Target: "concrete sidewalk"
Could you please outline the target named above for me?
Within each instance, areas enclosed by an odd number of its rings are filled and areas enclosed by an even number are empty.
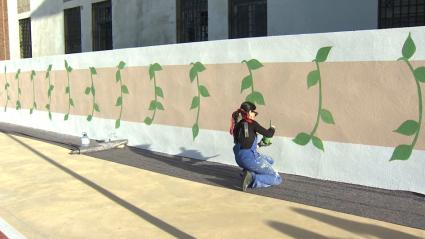
[[[125,165],[97,159],[82,155],[69,155],[67,149],[35,140],[0,133],[0,216],[17,230],[28,238],[242,238],[397,238],[425,238],[425,231],[299,204],[199,183],[160,174]]]

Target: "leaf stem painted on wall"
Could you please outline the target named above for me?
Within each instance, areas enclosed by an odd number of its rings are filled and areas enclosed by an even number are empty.
[[[69,119],[70,110],[71,106],[74,107],[74,102],[71,96],[70,78],[69,75],[72,72],[73,68],[69,65],[67,61],[65,59],[65,67],[67,74],[67,86],[65,89],[65,94],[69,95],[68,96],[68,107],[67,114],[65,114],[64,119],[65,121]]]
[[[87,116],[87,121],[91,121],[93,117],[94,113],[95,112],[93,111],[100,112],[100,110],[99,106],[96,101],[96,97],[95,96],[96,92],[93,79],[93,75],[97,75],[97,71],[96,71],[95,67],[90,67],[91,86],[86,87],[85,92],[86,95],[92,94],[92,109],[91,113]]]
[[[16,102],[16,110],[20,110],[22,107],[20,100],[20,96],[22,92],[21,93],[20,82],[20,74],[21,70],[19,68],[18,71],[15,76],[16,81],[17,79],[18,85],[17,94],[18,98]]]
[[[123,70],[125,66],[125,62],[121,61],[120,62],[117,67],[116,76],[116,82],[120,84],[120,96],[117,98],[115,106],[120,107],[120,113],[118,118],[115,123],[115,128],[119,128],[123,110],[123,94],[129,94],[129,91],[127,86],[122,84],[121,70]]]
[[[159,97],[165,98],[164,97],[163,91],[161,87],[157,86],[155,72],[158,71],[162,70],[162,68],[160,64],[156,63],[150,65],[149,70],[149,78],[154,81],[154,100],[151,101],[149,106],[149,110],[154,112],[153,113],[152,117],[147,117],[143,120],[147,125],[151,125],[153,122],[155,118],[156,112],[158,110],[164,110],[162,103],[158,100],[158,96]]]
[[[7,76],[7,69],[5,65],[4,69],[5,83],[4,89],[6,90],[6,101],[4,110],[6,113],[7,109],[8,103],[11,99],[9,94],[9,90],[10,84],[8,83]]]
[[[198,73],[202,72],[207,69],[205,67],[202,63],[199,62],[195,62],[197,63],[191,63],[192,67],[190,70],[189,75],[191,83],[196,79],[197,87],[197,96],[194,96],[192,100],[191,106],[190,108],[191,110],[197,108],[197,112],[196,121],[194,125],[192,126],[192,130],[193,140],[195,140],[199,133],[199,118],[201,106],[200,102],[201,98],[201,96],[204,97],[209,97],[210,95],[207,89],[204,85],[200,85],[199,81],[199,77]]]
[[[52,92],[54,88],[54,85],[51,84],[51,80],[50,75],[52,67],[52,65],[50,64],[47,69],[46,76],[45,74],[45,79],[48,80],[48,105],[47,103],[45,107],[48,111],[48,115],[50,120],[52,120],[51,107],[51,98]]]
[[[35,98],[35,78],[36,74],[34,70],[32,70],[30,78],[32,82],[33,90],[33,103],[30,109],[30,113],[31,115],[36,108],[37,110],[37,106]]]
[[[332,47],[328,46],[329,47],[324,47],[319,49],[314,60],[316,66],[316,70],[310,72],[307,77],[307,87],[309,88],[318,84],[319,91],[318,106],[316,121],[314,126],[310,133],[300,132],[292,141],[300,145],[304,145],[308,144],[311,140],[314,146],[320,150],[324,151],[323,143],[321,139],[315,135],[318,128],[320,119],[328,124],[335,124],[333,117],[330,111],[322,107],[322,84],[320,67],[319,63],[325,62],[327,58]]]
[[[241,93],[245,90],[250,88],[251,89],[251,93],[247,96],[245,100],[254,103],[254,104],[265,105],[265,103],[263,95],[259,92],[254,90],[254,80],[253,76],[252,71],[260,68],[263,67],[263,64],[259,62],[259,61],[255,59],[253,59],[246,61],[245,59],[241,62],[246,64],[249,71],[249,75],[245,76],[241,84]]]
[[[409,60],[413,56],[416,51],[416,46],[412,38],[410,32],[403,46],[402,51],[402,56],[398,60],[406,63],[409,69],[414,77],[417,90],[418,100],[418,120],[407,120],[400,125],[394,132],[407,136],[414,136],[412,143],[408,145],[404,144],[399,145],[395,148],[391,157],[389,161],[398,160],[405,160],[409,159],[414,148],[417,142],[419,135],[422,121],[423,113],[423,108],[422,95],[420,83],[425,83],[425,67],[419,67],[415,69]]]

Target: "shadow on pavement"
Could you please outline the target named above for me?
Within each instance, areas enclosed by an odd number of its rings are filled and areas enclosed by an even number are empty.
[[[7,136],[23,146],[35,154],[51,164],[61,170],[95,190],[111,200],[125,208],[136,215],[159,228],[168,233],[178,238],[194,238],[194,237],[165,222],[141,209],[126,201],[119,197],[102,187],[62,165],[31,147],[13,136],[9,135]]]

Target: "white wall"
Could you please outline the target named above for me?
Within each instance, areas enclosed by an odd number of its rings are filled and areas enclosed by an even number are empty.
[[[319,0],[267,0],[268,20],[268,36],[281,35],[325,32],[348,31],[370,29],[376,29],[378,26],[378,0]]]
[[[11,59],[19,59],[20,57],[19,35],[19,28],[17,8],[17,1],[15,0],[9,0],[7,1],[8,11],[8,20],[9,36],[10,58]]]

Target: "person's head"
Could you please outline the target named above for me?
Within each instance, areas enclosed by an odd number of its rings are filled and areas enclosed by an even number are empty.
[[[253,119],[257,116],[258,113],[256,111],[255,112],[256,108],[255,104],[248,101],[241,103],[240,109],[243,110],[246,115],[244,118]]]

